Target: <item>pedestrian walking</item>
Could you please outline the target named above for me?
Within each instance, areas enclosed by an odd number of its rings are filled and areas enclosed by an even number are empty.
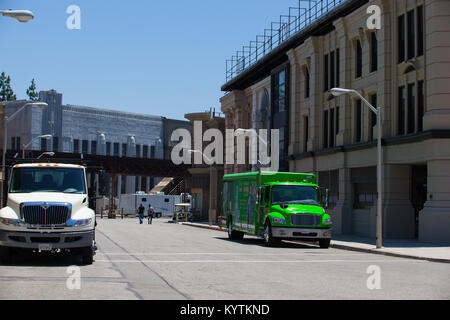
[[[145,211],[145,208],[142,203],[141,203],[138,209],[139,221],[141,225],[143,222],[144,215]]]
[[[154,213],[154,208],[150,205],[152,204],[149,204],[148,213],[148,224],[152,224],[153,215]]]

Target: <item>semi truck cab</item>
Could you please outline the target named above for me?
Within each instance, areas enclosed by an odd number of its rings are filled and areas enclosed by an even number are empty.
[[[7,264],[11,262],[13,254],[26,250],[38,252],[58,252],[63,251],[81,255],[83,264],[92,264],[96,248],[95,241],[95,211],[89,208],[88,190],[86,180],[86,167],[81,165],[56,163],[25,163],[13,165],[9,182],[6,206],[0,210],[0,258],[3,263]]]

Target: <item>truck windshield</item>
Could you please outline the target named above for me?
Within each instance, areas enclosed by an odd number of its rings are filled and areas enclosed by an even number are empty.
[[[310,186],[288,185],[278,185],[272,187],[272,204],[301,204],[316,205],[320,205],[320,202],[318,193],[317,188]]]
[[[85,194],[86,190],[85,186],[84,173],[83,169],[71,168],[57,168],[53,167],[49,168],[33,167],[25,167],[23,168],[15,168],[12,173],[10,188],[9,193],[16,193],[47,192],[55,192],[79,194]]]

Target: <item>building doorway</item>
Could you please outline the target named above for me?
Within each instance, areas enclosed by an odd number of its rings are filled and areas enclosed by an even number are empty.
[[[419,234],[419,213],[424,207],[427,197],[427,165],[418,165],[416,166],[412,166],[411,187],[411,199],[412,205],[414,209],[415,215],[414,214],[415,220],[415,238],[418,238]]]

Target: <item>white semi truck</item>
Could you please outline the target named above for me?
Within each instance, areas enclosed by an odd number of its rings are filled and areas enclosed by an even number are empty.
[[[83,264],[92,264],[96,248],[95,239],[95,212],[89,208],[88,191],[86,177],[86,167],[82,165],[58,163],[22,163],[13,166],[9,183],[6,206],[0,210],[0,258],[3,264],[11,263],[13,255],[23,250],[31,250],[37,252],[57,252],[64,251],[81,255]]]
[[[154,194],[137,193],[135,194],[124,194],[120,195],[120,209],[123,209],[124,215],[133,215],[137,214],[138,207],[143,204],[146,209],[145,215],[147,215],[147,210],[150,203],[154,209],[155,213],[155,217],[166,217],[173,216],[175,212],[175,204],[181,203],[185,200],[190,203],[192,196],[188,194],[184,195],[174,195]]]

